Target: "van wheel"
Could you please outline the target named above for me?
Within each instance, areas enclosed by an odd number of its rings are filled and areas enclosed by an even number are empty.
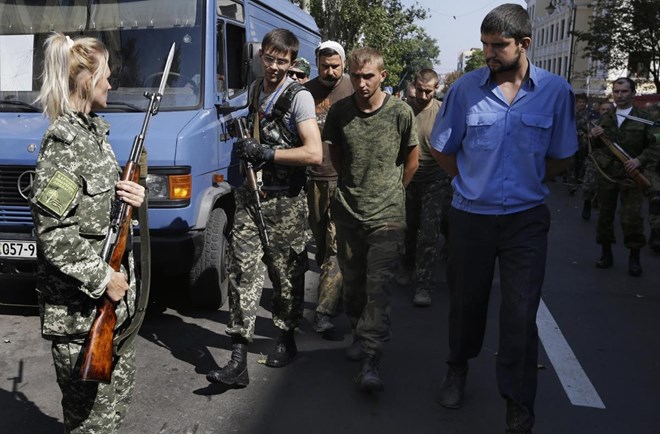
[[[207,226],[204,232],[204,243],[199,257],[193,265],[190,272],[190,282],[189,293],[192,306],[205,309],[217,310],[224,304],[227,298],[228,286],[228,243],[224,231],[227,224],[227,218],[224,210],[218,208],[211,210]]]

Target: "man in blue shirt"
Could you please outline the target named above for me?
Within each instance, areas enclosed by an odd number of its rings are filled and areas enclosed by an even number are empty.
[[[452,235],[447,272],[451,300],[449,320],[449,368],[440,390],[440,403],[447,408],[460,408],[469,360],[478,355],[482,345],[495,262],[499,261],[501,295],[500,322],[500,340],[497,359],[497,376],[500,394],[507,400],[507,433],[529,433],[534,423],[534,402],[537,381],[538,335],[535,321],[544,277],[550,215],[544,199],[550,192],[543,181],[554,177],[567,167],[571,157],[577,150],[574,99],[570,86],[561,78],[531,64],[526,55],[531,43],[531,23],[527,13],[520,5],[504,4],[492,10],[484,19],[481,26],[481,39],[487,66],[462,76],[450,89],[431,135],[432,152],[438,162],[453,179],[454,196],[449,214],[449,229]]]

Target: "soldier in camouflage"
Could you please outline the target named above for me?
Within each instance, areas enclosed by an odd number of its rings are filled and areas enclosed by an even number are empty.
[[[627,173],[635,169],[641,169],[655,166],[660,156],[660,148],[656,143],[654,134],[655,128],[642,123],[629,120],[618,114],[648,118],[648,114],[632,106],[632,100],[635,93],[635,82],[626,77],[614,80],[612,94],[617,107],[615,113],[603,117],[599,125],[591,129],[591,134],[594,138],[594,157],[602,173],[598,173],[598,187],[599,215],[597,229],[597,243],[602,246],[602,255],[595,265],[599,268],[610,268],[613,264],[611,245],[616,241],[613,227],[618,197],[621,201],[620,218],[625,246],[630,250],[628,269],[628,275],[639,276],[642,272],[640,260],[640,249],[644,246],[645,241],[642,212],[643,196],[642,191],[627,177]],[[599,138],[604,135],[611,140],[619,144],[632,158],[624,163],[618,160]]]
[[[37,241],[37,287],[43,337],[52,341],[52,353],[58,383],[61,389],[65,431],[72,433],[117,433],[128,408],[133,390],[135,371],[135,352],[131,342],[115,360],[110,384],[80,381],[81,354],[101,297],[107,297],[116,303],[117,329],[125,328],[135,316],[136,278],[132,253],[126,253],[120,273],[115,271],[100,256],[111,219],[111,210],[116,194],[130,205],[139,207],[144,199],[144,187],[129,181],[119,181],[120,169],[108,140],[109,125],[90,110],[106,107],[109,84],[108,54],[102,43],[92,38],[71,39],[61,34],[53,34],[45,43],[44,83],[41,90],[40,101],[52,122],[45,134],[41,145],[30,203]],[[69,82],[75,83],[75,89],[70,93]],[[72,72],[62,77],[62,71]]]
[[[260,301],[266,266],[273,285],[273,321],[280,331],[274,351],[267,356],[266,365],[270,367],[282,367],[290,363],[298,352],[293,334],[302,317],[304,296],[304,275],[308,267],[306,247],[307,239],[307,212],[305,196],[302,190],[305,180],[305,166],[321,164],[322,152],[319,130],[316,123],[313,97],[303,87],[287,76],[287,72],[298,51],[299,41],[293,33],[284,29],[274,29],[263,38],[260,57],[264,70],[264,78],[252,83],[249,93],[252,97],[249,118],[253,138],[237,140],[237,153],[240,158],[251,162],[261,168],[258,174],[262,179],[262,210],[270,241],[268,247],[260,234],[252,193],[246,185],[239,187],[235,193],[236,208],[231,249],[229,284],[230,320],[226,330],[232,339],[232,355],[226,366],[208,373],[206,378],[211,382],[245,387],[249,382],[247,367],[247,346],[254,334],[257,309]]]
[[[595,175],[595,171],[592,165],[593,163],[588,156],[589,152],[589,138],[590,122],[594,122],[598,119],[599,115],[586,106],[588,101],[586,94],[577,94],[575,98],[576,100],[576,124],[579,149],[576,153],[570,169],[572,176],[572,185],[568,187],[571,194],[575,192],[576,185],[581,184],[582,190],[583,200],[582,218],[588,221],[591,217],[591,209],[596,190]]]
[[[339,264],[343,275],[344,307],[354,332],[354,340],[346,354],[349,359],[363,360],[356,382],[362,392],[377,392],[384,388],[377,369],[384,345],[390,335],[390,299],[393,279],[401,264],[405,234],[405,186],[410,182],[418,164],[417,137],[412,109],[406,104],[382,91],[381,86],[387,75],[381,54],[375,49],[367,47],[354,50],[349,58],[349,74],[355,93],[333,104],[328,113],[322,139],[328,143],[332,160],[339,177],[336,194],[331,210],[336,226]]]
[[[413,304],[421,307],[430,305],[432,292],[441,282],[440,254],[446,246],[448,238],[447,214],[451,205],[452,194],[451,179],[437,163],[431,154],[429,138],[437,115],[440,109],[440,102],[434,97],[438,87],[438,77],[436,72],[430,69],[422,69],[414,77],[415,96],[407,101],[412,107],[415,117],[419,147],[419,166],[412,180],[406,189],[406,216],[407,230],[406,234],[405,271],[411,277],[415,287]],[[444,247],[442,241],[443,235],[445,239]]]

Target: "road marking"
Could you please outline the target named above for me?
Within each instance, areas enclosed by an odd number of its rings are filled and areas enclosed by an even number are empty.
[[[605,409],[605,405],[581,366],[543,300],[541,300],[536,319],[539,337],[566,393],[572,405]]]

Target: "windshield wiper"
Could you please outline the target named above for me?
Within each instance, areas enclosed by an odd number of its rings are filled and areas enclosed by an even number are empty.
[[[124,102],[116,101],[107,101],[107,105],[109,109],[110,106],[118,107],[116,108],[122,107],[129,110],[126,111],[137,112],[143,112],[146,110],[133,104]]]
[[[0,99],[0,104],[5,104],[10,105],[19,106],[24,109],[28,109],[28,111],[39,112],[43,111],[38,107],[28,103],[18,100],[2,99],[1,101]]]

